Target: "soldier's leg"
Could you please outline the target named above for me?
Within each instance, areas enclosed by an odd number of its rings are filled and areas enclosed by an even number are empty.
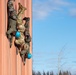
[[[21,18],[22,14],[23,14],[26,9],[27,8],[23,7],[20,3],[18,3],[19,7],[18,12],[18,19],[24,20],[22,19]]]
[[[19,13],[22,9],[22,6],[19,2],[18,4],[19,6],[18,11]]]
[[[23,7],[20,3],[18,3],[19,7],[18,12],[21,14],[23,14],[26,9],[27,8]]]

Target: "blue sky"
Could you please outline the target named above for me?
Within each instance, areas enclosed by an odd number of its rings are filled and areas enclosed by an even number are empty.
[[[50,71],[52,70],[56,72],[58,71],[58,54],[60,53],[61,55],[59,57],[62,58],[60,64],[61,65],[62,65],[60,68],[62,70],[72,70],[70,71],[75,72],[76,66],[76,61],[75,63],[76,59],[76,0],[33,0],[33,69],[37,71]],[[61,64],[65,64],[63,65]],[[61,50],[61,53],[60,52]]]

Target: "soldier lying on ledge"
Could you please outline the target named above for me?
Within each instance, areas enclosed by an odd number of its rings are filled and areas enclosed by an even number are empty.
[[[10,48],[12,45],[13,36],[15,35],[16,30],[16,26],[17,14],[16,10],[14,9],[13,2],[15,0],[9,0],[7,4],[8,12],[8,29],[6,33],[8,40],[9,38],[10,44]]]

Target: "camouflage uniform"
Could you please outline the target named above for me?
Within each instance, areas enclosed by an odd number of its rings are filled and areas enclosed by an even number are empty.
[[[11,48],[13,37],[13,31],[15,34],[16,30],[16,26],[17,14],[16,10],[14,8],[13,4],[13,0],[9,0],[7,5],[8,9],[8,29],[6,33],[8,38],[10,42],[10,46]]]
[[[24,63],[25,63],[25,59],[26,59],[28,53],[30,48],[29,43],[30,41],[27,36],[28,36],[27,34],[28,34],[29,31],[29,27],[28,27],[29,25],[28,25],[29,17],[28,20],[26,20],[25,24],[23,24],[23,20],[25,20],[25,18],[24,19],[22,19],[22,14],[24,13],[25,9],[21,4],[19,3],[18,15],[17,15],[17,30],[20,31],[21,35],[18,39],[15,39],[15,43],[20,46],[18,46],[19,52],[22,58]],[[26,30],[28,31],[26,32]],[[26,41],[25,40],[26,39]],[[26,33],[27,33],[27,34]]]
[[[24,34],[25,38],[24,40],[25,42],[24,46],[21,52],[20,53],[21,56],[24,62],[25,65],[25,60],[27,57],[28,52],[29,53],[30,48],[30,44],[31,38],[29,32],[29,20],[31,20],[27,17],[24,17],[26,18],[22,19],[26,21],[24,25],[25,26],[25,30]]]

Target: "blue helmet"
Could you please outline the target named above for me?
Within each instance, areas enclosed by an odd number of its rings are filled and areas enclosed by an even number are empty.
[[[16,38],[19,38],[20,36],[20,32],[18,30],[15,35]]]
[[[27,58],[30,59],[32,57],[31,53],[28,53]]]

